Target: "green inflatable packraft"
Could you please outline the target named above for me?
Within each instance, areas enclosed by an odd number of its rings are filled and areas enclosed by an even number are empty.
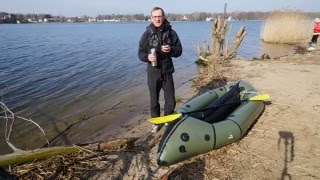
[[[180,162],[188,158],[195,156],[240,140],[253,123],[262,112],[264,108],[264,104],[263,101],[252,101],[238,102],[240,101],[258,95],[258,94],[251,84],[243,80],[240,81],[212,90],[190,100],[180,108],[176,110],[176,113],[183,113],[211,107],[220,107],[200,112],[193,113],[185,116],[169,124],[160,142],[157,154],[157,161],[160,166],[168,166],[172,164]],[[233,104],[226,106],[220,106],[224,104]]]

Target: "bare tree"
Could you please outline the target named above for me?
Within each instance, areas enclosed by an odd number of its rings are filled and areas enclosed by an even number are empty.
[[[203,64],[207,64],[212,61],[217,60],[228,60],[233,58],[236,54],[238,48],[244,38],[246,34],[245,28],[242,26],[235,37],[233,41],[233,43],[230,49],[229,50],[228,45],[229,37],[232,26],[227,24],[227,22],[225,19],[221,19],[219,15],[217,19],[213,21],[212,27],[211,38],[212,36],[211,46],[211,50],[210,48],[206,43],[202,46],[201,47],[198,43],[197,47],[200,60]],[[228,30],[229,34],[226,34]]]

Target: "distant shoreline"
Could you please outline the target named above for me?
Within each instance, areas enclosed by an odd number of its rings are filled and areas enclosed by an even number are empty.
[[[138,14],[111,14],[91,16],[84,15],[80,17],[80,16],[67,17],[62,15],[40,14],[32,14],[28,13],[24,14],[20,13],[14,13],[0,12],[0,24],[14,24],[37,23],[50,23],[54,22],[57,23],[67,23],[90,22],[146,22],[150,21],[150,15]],[[169,13],[165,15],[167,19],[172,22],[179,22],[184,21],[189,22],[200,21],[213,21],[219,17],[224,18],[230,21],[236,20],[237,21],[242,21],[263,20],[269,12],[226,12],[225,14],[221,12],[208,13],[206,12],[193,12],[195,13],[183,14],[179,14]],[[312,12],[305,12],[311,19],[320,16],[320,13]]]

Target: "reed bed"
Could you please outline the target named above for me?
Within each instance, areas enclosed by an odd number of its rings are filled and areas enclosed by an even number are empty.
[[[261,32],[260,37],[263,41],[273,43],[295,44],[300,43],[304,43],[311,39],[312,34],[312,30],[313,22],[309,14],[303,12],[298,10],[284,9],[286,10],[279,10],[269,13],[266,18],[261,28]]]

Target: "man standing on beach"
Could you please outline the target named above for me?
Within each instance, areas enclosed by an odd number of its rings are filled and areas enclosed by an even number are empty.
[[[175,94],[173,78],[174,68],[172,60],[172,57],[178,58],[182,53],[182,47],[179,38],[177,34],[171,27],[169,21],[165,18],[165,14],[162,8],[158,7],[154,7],[151,12],[151,19],[152,23],[147,27],[140,40],[139,44],[139,48],[138,55],[140,60],[144,62],[148,63],[147,68],[148,85],[149,89],[150,99],[150,111],[152,119],[160,116],[160,109],[159,98],[160,90],[163,89],[165,102],[164,107],[164,115],[172,114],[175,108],[176,103],[175,98]],[[159,130],[160,126],[154,125],[151,132],[154,133]]]

